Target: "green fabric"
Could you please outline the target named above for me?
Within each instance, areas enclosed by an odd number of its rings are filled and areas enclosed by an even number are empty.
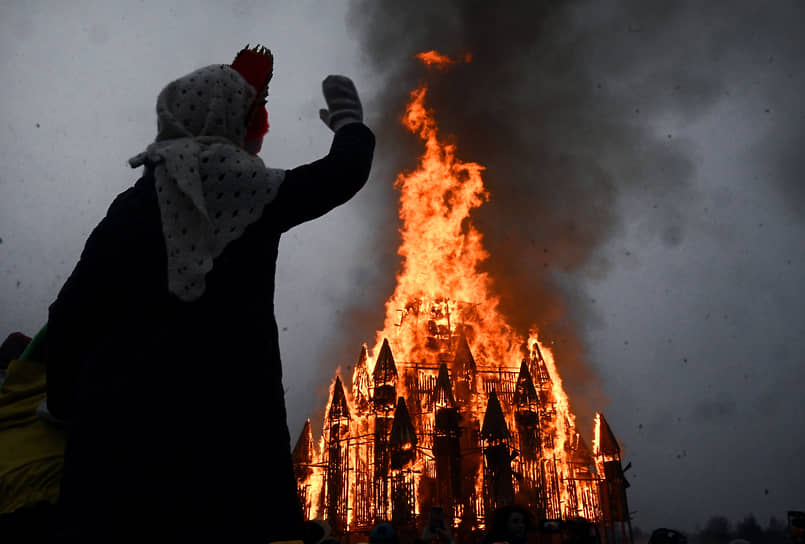
[[[37,355],[45,329],[43,328],[19,360],[13,360],[9,365],[6,378],[0,389],[0,495],[0,513],[8,513],[20,508],[42,501],[57,502],[63,463],[65,435],[63,430],[39,419],[36,414],[36,408],[45,397],[46,387],[46,365],[29,358]],[[27,355],[29,359],[21,360]]]
[[[47,322],[35,336],[20,356],[18,360],[23,361],[33,360],[40,361],[43,359],[42,352],[43,340],[46,334],[47,328]]]

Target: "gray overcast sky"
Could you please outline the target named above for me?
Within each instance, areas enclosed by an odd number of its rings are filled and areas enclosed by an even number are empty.
[[[513,285],[518,296],[532,301],[533,317],[505,302],[515,297],[503,289],[504,304],[515,322],[536,321],[554,342],[561,371],[589,439],[589,414],[602,409],[632,462],[630,506],[644,530],[664,525],[692,529],[715,513],[736,519],[753,512],[763,524],[789,509],[804,509],[805,204],[801,147],[805,132],[803,37],[797,25],[805,18],[795,3],[571,2],[566,9],[507,8],[490,14],[480,3],[430,2],[416,11],[382,2],[4,2],[0,4],[0,337],[14,330],[33,333],[44,323],[50,303],[79,256],[85,239],[116,194],[131,185],[139,175],[124,162],[153,141],[156,95],[168,81],[209,63],[227,63],[246,42],[266,44],[276,55],[268,117],[272,123],[261,156],[272,167],[292,167],[325,154],[331,132],[318,119],[321,80],[329,73],[343,73],[355,79],[370,124],[380,137],[371,182],[354,200],[320,220],[293,230],[281,242],[276,308],[280,329],[290,423],[293,438],[308,415],[317,419],[335,366],[352,364],[362,341],[371,341],[381,324],[398,262],[395,257],[396,213],[392,185],[398,167],[413,167],[417,149],[393,125],[400,112],[394,109],[421,76],[410,56],[422,47],[455,54],[469,48],[475,63],[437,77],[432,95],[463,159],[488,165],[486,176],[493,199],[476,216],[502,284]],[[462,85],[462,100],[455,100],[455,86]]]

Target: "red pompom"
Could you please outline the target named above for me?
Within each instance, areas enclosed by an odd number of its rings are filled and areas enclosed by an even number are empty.
[[[238,53],[230,66],[235,70],[254,88],[259,96],[263,90],[267,88],[269,82],[273,74],[273,57],[270,51],[266,48],[258,45],[253,49],[249,49],[248,45]]]
[[[244,146],[249,152],[256,154],[262,146],[262,140],[269,128],[268,117],[265,105],[268,84],[273,74],[273,57],[270,50],[259,45],[251,50],[248,45],[237,54],[231,66],[235,70],[256,90],[256,96],[249,109],[249,122],[245,139]]]

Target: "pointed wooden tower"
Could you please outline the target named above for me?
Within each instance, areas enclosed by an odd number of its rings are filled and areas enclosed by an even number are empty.
[[[415,521],[416,503],[416,477],[412,466],[416,458],[418,439],[407,408],[404,398],[400,396],[397,403],[389,439],[390,467],[391,520],[396,527],[407,526],[413,527]]]
[[[467,512],[474,512],[483,502],[484,488],[476,489],[478,472],[483,470],[483,455],[480,446],[481,418],[475,414],[473,407],[478,401],[481,379],[478,372],[478,368],[465,334],[461,333],[457,339],[454,357],[450,367],[453,377],[454,395],[460,415],[459,440],[460,457],[458,482],[454,484],[456,491],[454,509],[460,505],[463,515],[460,525],[465,531],[469,526]]]
[[[370,399],[370,380],[368,370],[368,355],[365,343],[361,349],[358,359],[354,368],[352,380],[352,396],[355,410],[357,414],[363,414],[369,409]]]
[[[456,396],[460,402],[464,403],[470,401],[477,392],[476,378],[477,370],[477,366],[466,338],[463,334],[459,337],[452,366],[456,389]]]
[[[546,363],[539,347],[538,343],[534,342],[532,346],[531,356],[529,362],[530,367],[529,370],[539,391],[551,392],[552,382]],[[541,397],[541,401],[545,401],[545,399]]]
[[[439,368],[437,379],[433,394],[433,398],[434,404],[437,409],[446,408],[456,408],[456,402],[452,391],[452,387],[447,367],[443,362]]]
[[[540,349],[538,343],[534,342],[531,347],[531,355],[528,360],[529,372],[539,398],[538,411],[541,429],[540,436],[542,447],[551,451],[554,447],[554,435],[556,411],[556,402],[553,391],[553,384],[547,366]],[[550,515],[562,515],[558,510]]]
[[[514,496],[512,462],[514,456],[510,444],[511,436],[499,401],[496,393],[493,389],[490,395],[481,430],[482,447],[484,460],[484,490],[486,511],[491,512],[500,507],[514,503]]]
[[[381,349],[376,361],[372,375],[373,384],[372,409],[374,420],[374,447],[373,458],[374,462],[373,491],[377,519],[388,519],[390,507],[389,498],[390,456],[389,441],[393,418],[393,413],[397,399],[396,387],[398,376],[395,361],[388,340],[384,339]]]
[[[374,441],[362,440],[354,440],[352,444],[352,458],[354,463],[353,480],[352,484],[355,488],[354,502],[351,506],[354,516],[355,523],[359,526],[370,525],[374,520],[373,472],[371,468],[374,454]],[[368,357],[367,346],[363,344],[353,371],[352,384],[352,398],[356,424],[353,430],[357,436],[363,436],[372,432],[370,419],[373,414],[373,405],[371,395],[373,388],[373,381],[368,370]]]
[[[522,359],[513,397],[515,426],[517,433],[517,440],[519,451],[519,457],[516,463],[520,475],[519,482],[518,502],[530,506],[541,519],[545,517],[545,497],[541,466],[542,456],[540,437],[539,404],[539,396],[534,386],[526,359]]]
[[[326,444],[325,505],[326,520],[334,530],[343,530],[346,526],[348,511],[349,469],[350,414],[340,377],[336,376],[324,430]]]
[[[333,421],[338,421],[342,419],[349,420],[350,416],[349,410],[340,376],[336,376],[328,414],[328,420]]]
[[[401,395],[398,400],[395,412],[389,439],[389,445],[392,452],[391,468],[395,470],[400,470],[407,467],[416,457],[416,448],[418,441],[415,428],[414,428],[404,399]]]
[[[310,419],[307,419],[294,448],[292,453],[292,457],[297,484],[297,492],[303,511],[303,515],[309,519],[312,504],[311,487],[309,482],[309,478],[313,473],[312,462],[313,464],[314,448],[313,439],[310,422]]]
[[[313,439],[311,428],[310,419],[308,418],[305,423],[292,453],[292,458],[295,466],[304,468],[312,462],[314,450]]]
[[[434,419],[433,450],[436,467],[436,490],[433,504],[443,506],[447,522],[451,524],[455,513],[455,504],[462,497],[461,478],[460,420],[452,385],[446,364],[442,363],[439,368],[433,395]]]
[[[393,410],[397,399],[396,392],[396,385],[398,376],[395,362],[387,339],[384,339],[381,349],[376,361],[373,372],[373,397],[374,409],[389,412]]]
[[[627,544],[631,544],[633,540],[631,521],[628,505],[626,490],[630,485],[625,477],[618,442],[611,428],[602,414],[596,412],[594,434],[594,445],[593,454],[598,472],[600,490],[599,497],[605,541],[610,544],[614,544],[619,540]],[[619,527],[621,539],[617,539]]]

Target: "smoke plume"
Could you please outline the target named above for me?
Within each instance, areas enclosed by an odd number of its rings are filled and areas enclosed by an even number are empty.
[[[386,88],[373,108],[383,117],[372,121],[379,138],[376,156],[391,173],[412,168],[419,151],[413,136],[406,134],[398,121],[409,93],[426,77],[430,87],[427,103],[435,109],[442,133],[454,135],[460,158],[485,165],[484,179],[492,199],[473,216],[491,256],[486,264],[502,299],[502,309],[516,329],[525,332],[534,323],[552,346],[575,407],[585,416],[603,400],[585,356],[578,322],[589,312],[577,297],[563,297],[555,274],[602,271],[594,251],[619,229],[618,194],[633,188],[670,194],[684,194],[691,163],[635,120],[647,106],[621,87],[651,53],[639,49],[640,36],[621,12],[589,13],[593,5],[527,2],[516,5],[464,1],[385,3],[357,0],[350,13],[364,51],[373,68],[385,74]],[[427,72],[413,55],[433,49],[459,59],[471,54],[471,63],[458,62],[448,70]],[[683,229],[676,222],[673,207],[665,206],[665,216],[656,224],[668,243],[678,243]],[[643,81],[643,94],[659,91],[671,99],[669,89],[679,81]],[[714,82],[703,76],[683,82],[712,97],[718,92]],[[634,18],[635,27],[660,20],[670,14],[645,12]],[[686,108],[693,112],[703,105],[693,100]]]
[[[492,199],[472,216],[492,257],[485,263],[502,298],[502,309],[516,329],[524,332],[534,323],[553,349],[576,410],[584,419],[604,402],[594,371],[586,361],[583,331],[598,319],[580,280],[606,274],[608,266],[600,250],[624,225],[622,200],[646,201],[644,223],[658,242],[672,247],[685,241],[684,211],[693,198],[690,182],[695,169],[692,150],[666,126],[695,121],[725,95],[722,67],[735,55],[731,45],[740,43],[737,33],[763,15],[747,8],[731,20],[721,8],[682,2],[515,2],[447,1],[379,2],[354,0],[348,17],[371,67],[385,78],[384,89],[370,108],[381,116],[370,121],[378,136],[375,175],[393,179],[397,172],[413,168],[420,151],[415,137],[405,132],[399,121],[410,92],[424,79],[430,86],[427,102],[434,110],[442,133],[454,136],[459,158],[486,165],[484,179]],[[428,70],[413,56],[429,49],[460,59],[469,53],[472,62],[458,62],[446,70]],[[396,233],[388,221],[377,247],[397,248]],[[394,262],[389,250],[376,253],[382,264]],[[397,205],[385,192],[378,200],[385,206]]]

